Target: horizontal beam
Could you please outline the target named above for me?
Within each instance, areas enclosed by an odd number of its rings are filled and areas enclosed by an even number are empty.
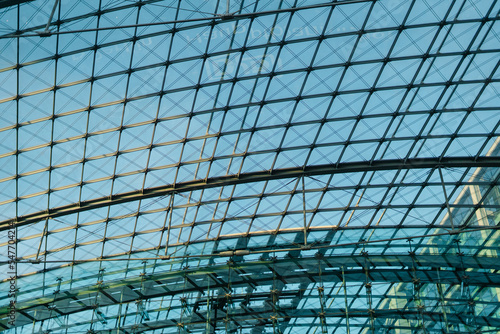
[[[151,198],[205,189],[249,183],[282,179],[291,179],[306,176],[379,171],[384,170],[420,169],[433,169],[439,166],[445,168],[468,168],[491,167],[498,168],[500,164],[500,157],[490,156],[477,157],[420,158],[382,160],[374,161],[350,162],[336,164],[331,164],[279,169],[237,174],[165,185],[132,191],[75,203],[29,214],[0,222],[0,232],[16,226],[23,226],[47,219],[69,215],[89,210]]]

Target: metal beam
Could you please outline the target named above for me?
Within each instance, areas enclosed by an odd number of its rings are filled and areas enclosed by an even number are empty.
[[[0,0],[0,8],[3,8],[20,4],[27,2],[35,1],[33,0]]]
[[[486,156],[488,157],[459,157],[437,158],[394,159],[388,160],[354,162],[279,169],[237,174],[165,185],[93,199],[37,212],[0,222],[0,232],[12,228],[12,224],[19,227],[47,219],[54,218],[113,205],[120,204],[177,193],[187,192],[210,188],[221,187],[254,182],[297,178],[305,176],[365,172],[384,170],[417,169],[433,169],[439,166],[446,168],[463,168],[496,167],[500,166],[500,157]]]

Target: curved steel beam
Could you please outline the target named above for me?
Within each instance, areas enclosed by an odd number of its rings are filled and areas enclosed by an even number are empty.
[[[21,216],[0,222],[0,231],[6,230],[15,226],[22,226],[43,220],[77,213],[117,204],[121,204],[144,199],[210,188],[227,186],[246,183],[290,178],[298,178],[305,176],[345,173],[368,172],[383,170],[418,169],[433,169],[439,166],[447,168],[463,168],[496,167],[500,166],[500,157],[488,156],[481,157],[464,157],[430,158],[399,159],[342,163],[279,169],[237,174],[198,180],[189,181],[133,191],[71,204]]]

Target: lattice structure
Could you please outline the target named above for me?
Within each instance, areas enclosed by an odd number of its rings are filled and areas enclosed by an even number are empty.
[[[9,233],[15,233],[15,259],[0,259],[0,273],[16,268],[15,297],[10,296],[12,278],[0,277],[0,331],[7,333],[308,333],[500,333],[500,168],[500,1],[492,0],[45,0],[22,1],[0,0],[0,208],[1,254],[9,254]],[[16,324],[9,324],[10,302],[15,301]]]

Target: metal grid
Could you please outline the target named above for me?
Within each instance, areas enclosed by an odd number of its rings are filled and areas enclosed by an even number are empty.
[[[166,332],[325,333],[490,333],[500,329],[498,261],[499,185],[499,1],[431,0],[258,1],[236,0],[228,1],[51,1],[36,0],[1,9],[0,19],[0,230],[5,231],[14,223],[17,231],[18,328],[9,330],[3,315],[0,325],[6,332],[111,333]],[[10,303],[6,294],[0,295],[1,306]],[[0,240],[0,249],[7,250],[7,240]],[[0,289],[8,291],[6,279]]]

